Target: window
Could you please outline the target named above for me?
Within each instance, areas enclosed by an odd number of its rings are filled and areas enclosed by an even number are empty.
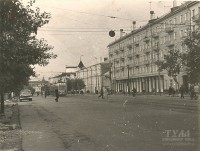
[[[188,20],[187,19],[187,14],[185,13],[184,17],[184,21]]]
[[[163,29],[165,30],[166,24],[165,22],[163,25]]]
[[[175,41],[177,37],[177,32],[174,32],[173,37]]]
[[[163,55],[163,51],[160,51],[160,56],[162,59]]]
[[[185,21],[189,20],[188,15],[189,17],[188,13],[189,12],[185,13]]]
[[[183,37],[184,35],[183,30],[180,30],[180,37]]]
[[[156,34],[158,31],[158,27],[156,27],[155,30]]]
[[[169,26],[173,25],[172,24],[172,20],[169,20]]]
[[[180,48],[180,52],[183,52],[183,46],[181,44]]]
[[[184,22],[183,21],[183,15],[181,15],[180,18],[180,23]]]
[[[195,31],[195,25],[192,26],[192,31]]]
[[[174,25],[176,25],[177,24],[176,19],[175,17],[174,19]]]
[[[188,32],[187,28],[186,30],[185,28],[184,35],[187,36]]]
[[[173,39],[172,34],[170,34],[169,37],[169,41],[172,41]]]
[[[147,66],[147,71],[149,74],[150,71],[149,66]]]
[[[195,9],[193,9],[192,12],[192,17],[195,16]]]

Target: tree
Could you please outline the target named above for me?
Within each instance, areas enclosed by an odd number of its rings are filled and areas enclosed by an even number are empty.
[[[85,88],[85,84],[83,80],[81,79],[75,79],[76,90],[80,90],[84,88]]]
[[[4,113],[4,93],[6,92],[20,90],[24,84],[27,84],[30,76],[35,76],[34,65],[38,64],[42,66],[48,65],[49,59],[56,58],[56,55],[49,51],[54,48],[48,44],[44,39],[37,39],[36,37],[38,28],[39,28],[48,23],[51,17],[50,13],[45,12],[41,13],[39,8],[32,8],[35,1],[34,0],[30,0],[27,6],[24,6],[20,0],[0,0],[0,81],[1,89],[0,87],[1,101],[1,113]]]
[[[81,79],[68,79],[67,82],[67,90],[69,91],[76,90],[80,90],[84,88],[85,88],[85,84],[83,80]]]
[[[189,79],[190,83],[194,84],[195,83],[199,83],[200,81],[200,33],[199,29],[198,29],[193,32],[184,40],[184,44],[185,44],[187,48],[187,52],[183,55],[183,62],[186,67],[187,74]]]
[[[177,76],[180,72],[182,68],[182,54],[178,51],[180,50],[174,49],[170,49],[167,55],[164,56],[164,61],[159,61],[155,63],[157,64],[160,71],[165,70],[167,71],[169,77],[172,77],[177,84],[179,89],[179,83],[177,79]]]

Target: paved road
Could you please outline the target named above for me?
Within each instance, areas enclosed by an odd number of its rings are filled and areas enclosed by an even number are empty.
[[[107,100],[102,100],[93,95],[89,96],[69,96],[64,98],[60,98],[59,102],[55,102],[53,97],[44,98],[40,97],[34,97],[32,102],[20,102],[20,114],[23,133],[23,147],[25,151],[97,151],[189,151],[197,151],[198,133],[198,114],[197,101],[190,101],[189,99],[181,100],[179,98],[175,98],[148,96],[139,96],[134,98],[127,96],[113,96]]]

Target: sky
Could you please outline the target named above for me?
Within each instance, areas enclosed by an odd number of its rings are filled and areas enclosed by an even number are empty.
[[[58,75],[65,71],[65,66],[77,66],[81,58],[83,63],[86,67],[101,62],[103,58],[108,57],[108,44],[114,41],[119,38],[119,30],[123,29],[125,33],[129,33],[132,28],[132,22],[136,20],[136,29],[143,25],[147,23],[150,18],[149,10],[153,10],[155,12],[155,16],[158,17],[168,12],[173,5],[173,1],[139,0],[37,0],[33,7],[39,7],[42,13],[44,11],[51,13],[52,18],[51,18],[49,23],[38,30],[37,38],[44,38],[48,43],[54,47],[53,52],[59,56],[55,59],[50,60],[49,64],[45,67],[35,66],[35,70],[38,78],[30,78],[33,80],[40,80],[44,77],[47,81],[49,77],[52,77]],[[110,37],[108,33],[110,30],[115,30],[115,37]],[[177,4],[183,3],[185,1],[177,1]],[[22,0],[23,3],[26,4],[28,0]]]

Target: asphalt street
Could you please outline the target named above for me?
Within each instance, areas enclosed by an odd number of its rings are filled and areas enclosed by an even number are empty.
[[[20,116],[23,135],[22,148],[23,146],[24,151],[198,151],[198,138],[199,134],[198,125],[198,112],[198,101],[187,98],[183,100],[176,97],[156,96],[138,96],[134,97],[126,96],[111,96],[107,99],[101,99],[93,95],[75,96],[61,97],[58,102],[55,102],[54,97],[49,97],[45,98],[40,96],[34,97],[32,102],[20,102]]]

